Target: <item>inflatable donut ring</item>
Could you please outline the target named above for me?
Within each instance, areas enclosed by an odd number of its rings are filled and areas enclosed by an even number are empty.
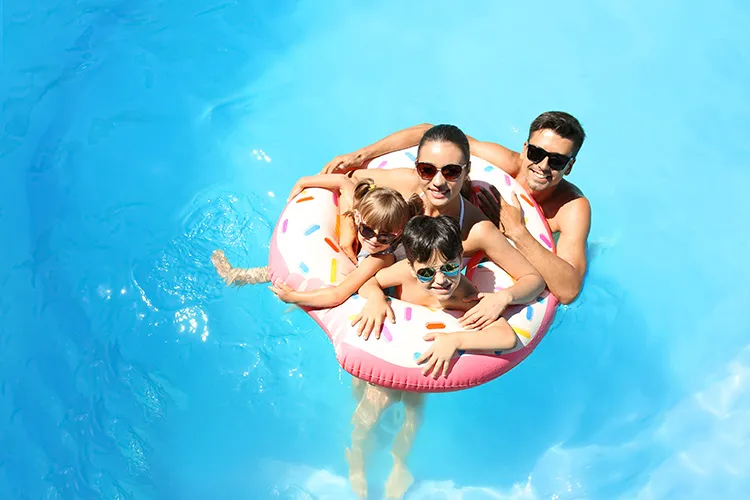
[[[553,319],[558,301],[547,289],[537,299],[526,305],[508,307],[503,315],[517,334],[519,341],[514,349],[501,352],[457,352],[451,361],[448,378],[422,374],[422,367],[415,362],[431,343],[422,339],[427,332],[450,332],[462,330],[457,320],[461,312],[430,309],[395,299],[390,300],[397,322],[384,324],[379,340],[372,336],[367,341],[360,337],[350,323],[367,302],[356,294],[337,307],[322,309],[302,308],[326,333],[333,345],[338,363],[352,375],[376,385],[413,392],[442,392],[466,389],[491,381],[516,366],[531,353],[545,335]],[[277,222],[271,241],[269,263],[272,280],[280,279],[296,290],[312,290],[337,284],[355,267],[338,246],[339,219],[338,194],[324,189],[314,188],[303,191],[288,203]],[[516,181],[499,168],[476,156],[472,156],[471,180],[475,191],[481,186],[494,185],[507,201],[515,191],[522,206],[527,228],[540,244],[554,253],[554,242],[546,220],[535,202]],[[491,261],[481,262],[481,255],[475,255],[466,267],[466,274],[481,292],[494,292],[512,285],[513,279]],[[390,153],[369,162],[368,168],[414,168],[416,147]]]

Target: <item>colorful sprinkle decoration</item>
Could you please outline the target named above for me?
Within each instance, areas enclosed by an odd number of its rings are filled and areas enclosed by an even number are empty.
[[[304,197],[297,200],[296,203],[301,203],[307,201],[312,200],[315,198],[312,196],[306,196],[308,197]]]
[[[324,240],[329,246],[332,249],[337,253],[341,252],[330,238],[326,237]]]
[[[330,279],[331,283],[335,283],[337,275],[337,261],[334,257],[331,262]]]
[[[305,230],[304,235],[307,236],[308,236],[320,229],[320,225],[314,224],[316,225],[312,225]]]
[[[548,237],[544,234],[543,233],[539,235],[540,240],[549,248],[551,249],[552,248],[552,244]]]
[[[288,219],[285,219],[282,224],[282,233],[284,233],[287,231],[288,223],[289,222]]]
[[[391,342],[393,338],[391,333],[388,328],[384,325],[383,325],[381,333],[382,337],[388,342]]]
[[[532,306],[528,306],[524,309],[526,309],[526,318],[527,320],[531,320],[533,317],[533,310]]]
[[[416,157],[410,152],[406,151],[408,152],[405,152],[406,156],[412,161],[416,161]]]
[[[415,361],[419,359],[421,357],[422,353],[420,352],[415,352],[413,356]]]
[[[503,176],[505,177],[504,178],[507,186],[510,186],[511,184],[511,178],[507,174]]]
[[[376,167],[380,169],[381,168],[385,167],[387,163],[387,160],[384,160]]]
[[[487,165],[484,169],[485,172],[492,172],[494,169],[495,168],[491,165]]]
[[[428,330],[443,329],[445,329],[446,325],[444,323],[440,322],[427,322],[425,326]]]
[[[410,307],[406,307],[405,310],[405,319],[406,321],[410,321],[412,317],[412,308]]]
[[[309,272],[309,268],[308,267],[304,262],[300,262],[299,265],[299,267],[304,274],[305,272],[305,274]]]
[[[529,332],[525,330],[512,326],[512,328],[518,335],[527,339],[531,339],[531,336]]]
[[[521,193],[520,194],[520,198],[521,198],[529,204],[529,205],[534,206],[534,204],[525,194]]]

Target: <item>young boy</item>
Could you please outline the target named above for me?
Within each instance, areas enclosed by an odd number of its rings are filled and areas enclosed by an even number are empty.
[[[461,272],[463,251],[460,227],[456,219],[445,214],[437,217],[417,216],[410,219],[403,232],[402,241],[407,258],[379,271],[374,278],[380,288],[397,287],[400,291],[399,299],[415,304],[438,309],[469,310],[479,299],[477,290]],[[367,384],[355,378],[355,387],[362,395],[353,417],[352,449],[347,452],[350,468],[350,481],[355,492],[362,498],[366,497],[366,487],[364,461],[364,446],[371,430],[384,410],[397,401],[403,401],[405,408],[405,421],[394,441],[392,453],[395,464],[386,484],[386,498],[401,498],[411,485],[413,479],[406,466],[405,462],[422,419],[425,394],[400,391]],[[447,377],[451,358],[457,350],[503,350],[515,347],[517,336],[505,319],[501,318],[482,330],[450,333],[427,333],[424,338],[435,342],[416,362],[424,365],[423,374],[436,378],[441,375]]]

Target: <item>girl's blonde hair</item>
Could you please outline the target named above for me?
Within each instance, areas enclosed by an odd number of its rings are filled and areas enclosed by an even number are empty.
[[[407,202],[398,191],[387,187],[377,187],[372,179],[364,179],[356,185],[354,189],[352,210],[344,215],[352,215],[354,210],[358,211],[363,221],[368,225],[381,232],[397,233],[402,231],[410,218],[423,212],[424,207],[421,198],[414,193]]]

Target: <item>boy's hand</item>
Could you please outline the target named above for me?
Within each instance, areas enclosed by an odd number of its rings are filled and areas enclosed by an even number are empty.
[[[428,363],[422,370],[422,374],[426,376],[431,370],[433,379],[437,379],[442,372],[443,378],[447,378],[450,362],[457,349],[457,340],[455,336],[447,333],[435,333],[431,332],[424,336],[424,340],[430,341],[434,341],[433,345],[417,359],[417,364]]]
[[[357,336],[363,336],[367,341],[374,331],[377,339],[380,338],[382,326],[386,317],[390,320],[391,323],[395,323],[395,315],[388,300],[380,300],[372,299],[367,301],[361,312],[355,317],[351,324],[353,326],[359,323]]]

